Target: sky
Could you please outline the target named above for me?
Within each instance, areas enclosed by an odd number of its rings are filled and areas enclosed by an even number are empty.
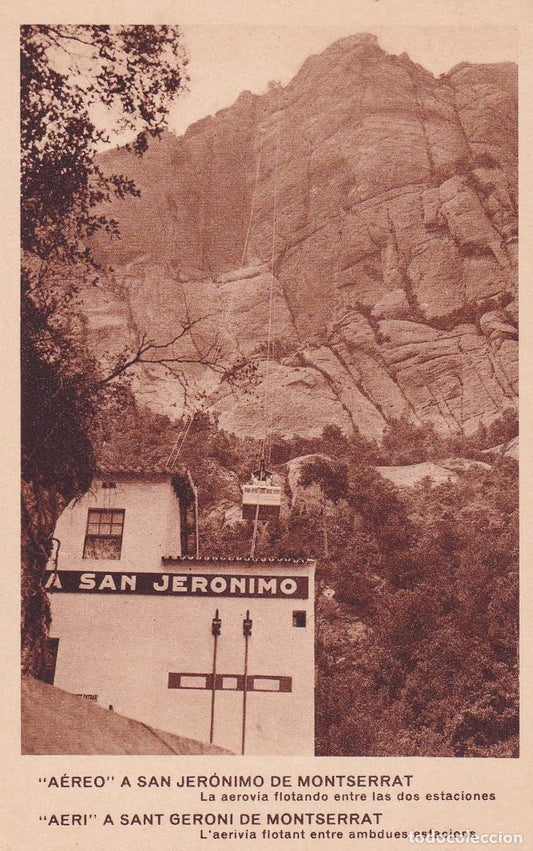
[[[336,26],[302,26],[243,24],[186,24],[181,27],[189,58],[189,92],[180,96],[170,114],[169,127],[180,135],[192,123],[232,104],[243,89],[259,94],[264,92],[270,80],[278,80],[284,85],[292,79],[308,56],[321,52],[337,39],[359,32],[371,32],[377,36],[381,47],[388,53],[399,54],[406,51],[413,60],[437,75],[448,70],[460,62],[487,62],[518,61],[517,30],[513,27],[488,25],[482,26],[365,26],[352,21]]]

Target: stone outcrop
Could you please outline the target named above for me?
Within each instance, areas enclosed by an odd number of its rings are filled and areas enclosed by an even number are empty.
[[[103,268],[99,286],[82,295],[98,351],[118,351],[142,331],[160,343],[174,338],[185,318],[204,317],[180,352],[209,349],[226,363],[243,359],[257,362],[255,385],[245,390],[227,386],[207,369],[189,373],[219,412],[222,426],[243,434],[258,432],[265,380],[273,383],[273,428],[283,433],[317,433],[331,421],[378,439],[389,421],[403,416],[415,423],[431,420],[442,433],[473,432],[480,422],[489,422],[516,403],[517,322],[516,311],[517,169],[516,68],[512,65],[459,65],[438,79],[407,57],[385,54],[372,35],[357,35],[335,43],[323,53],[309,58],[289,85],[258,96],[244,91],[232,106],[191,126],[180,139],[166,132],[141,159],[122,149],[103,155],[103,167],[134,178],[142,196],[115,203],[109,212],[119,221],[121,240],[99,236],[92,247]],[[143,400],[175,416],[183,403],[181,386],[149,369],[137,378],[136,389]],[[273,366],[265,368],[269,302],[272,306]]]
[[[129,719],[81,697],[74,695],[30,677],[23,677],[21,684],[21,754],[124,755],[160,755],[227,754],[230,753],[212,744],[202,743],[152,728],[141,722]]]
[[[483,462],[461,458],[450,458],[437,461],[429,461],[411,465],[387,467],[376,467],[377,472],[384,478],[399,488],[412,488],[426,479],[431,486],[436,486],[446,482],[456,482],[464,471],[474,467],[480,469],[490,469],[490,464]]]

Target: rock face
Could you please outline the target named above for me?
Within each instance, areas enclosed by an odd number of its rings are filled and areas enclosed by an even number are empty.
[[[83,296],[98,350],[119,349],[141,331],[162,342],[174,338],[184,318],[205,317],[195,328],[197,347],[211,346],[226,363],[242,358],[258,360],[256,388],[236,395],[207,372],[200,377],[224,428],[254,434],[261,426],[262,382],[273,383],[273,428],[283,433],[317,433],[331,421],[378,438],[389,420],[405,416],[415,423],[430,420],[441,432],[471,432],[517,402],[516,341],[517,139],[516,66],[461,64],[437,79],[407,57],[386,54],[371,35],[358,35],[338,41],[320,55],[310,57],[290,84],[261,96],[243,92],[233,106],[192,125],[180,139],[167,132],[140,160],[122,149],[104,155],[104,167],[133,177],[142,197],[115,203],[110,212],[119,222],[121,241],[99,236],[92,247],[103,268],[100,288]],[[160,381],[153,370],[140,376],[136,387],[143,400],[178,415],[183,396],[177,381]],[[268,370],[264,362],[270,300],[272,304],[273,363]]]

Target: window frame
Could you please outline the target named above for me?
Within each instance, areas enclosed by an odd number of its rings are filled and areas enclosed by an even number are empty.
[[[307,628],[307,610],[293,610],[292,615],[292,624],[293,628]]]
[[[88,510],[85,534],[82,555],[82,559],[87,560],[121,560],[124,533],[125,517],[125,509],[113,508],[89,508]],[[87,554],[88,543],[99,541],[115,541],[118,548],[118,555],[106,556],[91,555]],[[92,525],[94,529],[95,515],[98,515],[98,532],[90,531]],[[110,515],[109,521],[103,521],[102,515]],[[109,526],[109,532],[102,531],[102,526]],[[113,532],[113,527],[121,526],[119,532]],[[118,515],[119,519],[115,519]]]

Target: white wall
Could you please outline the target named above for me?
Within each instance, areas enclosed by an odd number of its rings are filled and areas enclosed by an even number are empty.
[[[86,572],[148,572],[184,575],[308,576],[309,599],[264,596],[257,598],[175,594],[171,596],[130,593],[51,593],[52,622],[51,636],[60,638],[54,685],[74,693],[98,695],[98,703],[163,730],[204,741],[209,741],[211,690],[168,689],[169,672],[211,673],[213,660],[212,620],[218,607],[223,627],[218,643],[218,674],[243,674],[245,644],[241,624],[248,608],[253,622],[249,648],[248,675],[291,676],[291,693],[249,692],[247,698],[246,754],[312,754],[314,750],[314,564],[182,561],[162,565],[160,556],[179,553],[179,510],[169,481],[120,481],[111,496],[98,487],[60,517],[55,533],[61,540],[59,570]],[[87,560],[82,557],[88,507],[125,508],[124,540],[121,560]],[[239,754],[241,748],[243,691],[216,691],[215,743]],[[292,626],[294,610],[307,612],[306,628]]]
[[[249,692],[247,698],[247,753],[286,754],[313,754],[314,747],[314,621],[312,600],[200,597],[167,597],[56,593],[51,595],[53,620],[51,634],[60,638],[55,685],[73,693],[97,694],[99,703],[105,706],[112,704],[116,711],[167,731],[204,741],[209,739],[211,694],[209,690],[168,689],[169,672],[211,673],[213,658],[211,623],[217,607],[222,621],[222,632],[218,641],[217,670],[219,674],[243,674],[245,646],[241,624],[248,608],[253,622],[249,646],[248,675],[292,676],[292,693]],[[216,690],[214,743],[238,753],[241,747],[243,692]],[[306,610],[308,626],[300,628],[292,626],[292,610]],[[203,563],[197,572],[221,574],[232,571],[228,566],[208,569]],[[275,566],[256,565],[247,571],[258,573],[279,573]],[[279,574],[296,575],[296,565],[288,565]],[[244,567],[233,565],[233,572],[245,573]],[[299,566],[299,572],[309,573],[309,567]]]
[[[110,476],[104,480],[116,482],[116,488],[102,488],[102,480],[95,480],[90,491],[77,502],[67,507],[58,520],[54,535],[61,541],[59,568],[74,570],[124,570],[151,571],[160,569],[162,556],[181,554],[179,503],[168,476],[159,479],[121,478]],[[89,508],[108,508],[125,509],[124,533],[120,560],[83,559],[83,549]]]

